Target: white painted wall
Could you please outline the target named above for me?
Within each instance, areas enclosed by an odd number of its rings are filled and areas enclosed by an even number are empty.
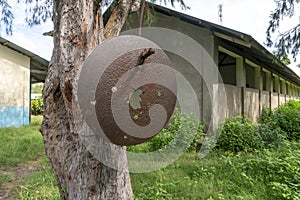
[[[8,47],[0,45],[0,127],[17,126],[22,125],[29,124],[30,85],[30,58],[8,48]]]

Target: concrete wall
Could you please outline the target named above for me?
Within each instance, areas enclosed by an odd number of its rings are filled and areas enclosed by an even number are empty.
[[[265,107],[268,108],[270,108],[270,92],[266,91],[262,91],[261,95],[262,107],[261,109]]]
[[[279,97],[279,105],[285,104],[286,102],[286,98],[284,94],[280,94]]]
[[[227,101],[225,106],[221,104],[224,103],[224,95],[218,94],[221,90],[213,92],[215,93],[214,98],[219,98],[214,101],[219,103],[221,106],[217,109],[215,109],[215,116],[221,116],[225,114],[225,118],[228,118],[239,115],[244,115],[248,117],[253,121],[256,121],[259,117],[263,108],[263,107],[270,108],[274,109],[292,99],[300,100],[300,97],[292,97],[274,92],[272,93],[268,91],[261,91],[257,89],[247,88],[242,88],[237,86],[222,84],[219,84],[219,89],[221,85],[225,88],[226,94],[226,99]],[[219,123],[223,123],[220,120]],[[214,88],[217,89],[216,85]]]
[[[226,92],[227,102],[227,108],[226,115],[225,113],[226,118],[231,118],[229,117],[240,115],[242,112],[242,104],[241,100],[242,96],[241,90],[239,87],[231,85],[226,85],[225,83],[224,87]],[[222,99],[219,100],[222,101]]]
[[[228,46],[223,47],[221,42],[219,49],[221,52],[219,60],[219,68],[224,80],[230,79],[231,77],[232,82],[226,81],[225,84],[227,98],[227,103],[226,118],[238,115],[245,115],[255,122],[260,115],[263,107],[274,109],[292,99],[298,99],[297,87],[295,84],[291,83],[283,76],[270,71],[257,63],[250,60],[246,57],[239,55],[234,48],[232,49]],[[229,57],[234,57],[236,60],[236,66],[226,65],[224,54],[225,54]],[[236,109],[235,105],[239,105],[240,109]],[[235,95],[237,93],[242,93],[239,96]],[[226,85],[228,82],[232,86]],[[236,79],[232,78],[235,74]],[[218,110],[217,115],[221,114]],[[235,67],[235,71],[231,69]],[[235,79],[237,83],[233,83]],[[228,63],[234,63],[233,61]]]
[[[215,46],[214,37],[211,31],[185,22],[175,17],[164,15],[160,13],[156,13],[155,19],[151,25],[153,27],[167,28],[184,34],[190,37],[198,43],[202,48],[195,52],[189,48],[191,47],[184,44],[177,38],[172,39],[172,34],[167,40],[173,39],[172,40],[173,45],[178,43],[179,45],[177,49],[184,52],[184,54],[188,53],[190,58],[194,56],[197,57],[192,59],[186,57],[182,58],[178,55],[166,51],[176,70],[178,70],[192,86],[197,96],[201,114],[200,119],[207,125],[211,124],[212,108],[213,83],[218,83],[219,76],[216,64],[218,50]],[[127,30],[139,28],[139,17],[136,13],[132,13],[129,20],[126,23],[123,29]],[[146,30],[143,30],[142,34],[144,38],[148,38],[159,45],[166,42],[166,38],[161,37],[159,32],[156,38],[152,35],[149,35]],[[183,98],[187,99],[191,96],[188,92]],[[193,63],[189,63],[190,60],[197,61]],[[177,87],[180,87],[180,83],[178,83]]]
[[[167,52],[168,57],[169,57],[172,62],[174,68],[188,80],[190,84],[197,96],[197,99],[201,115],[200,114],[201,121],[203,117],[202,112],[203,114],[203,108],[202,104],[203,104],[202,98],[203,90],[203,79],[194,67],[184,59],[177,55],[173,53]],[[181,81],[178,77],[177,80],[177,84],[178,82],[177,89],[177,95],[180,95],[181,100],[185,102],[188,102],[194,98],[192,93],[188,92],[185,87],[181,82]],[[181,105],[177,105],[178,108]]]
[[[200,106],[201,118],[206,124],[211,123],[211,116],[217,122],[212,124],[217,124],[222,121],[216,119],[221,115],[225,114],[225,118],[244,114],[253,120],[257,120],[261,112],[263,106],[273,109],[277,107],[279,102],[285,102],[286,96],[279,96],[278,92],[272,93],[274,88],[280,92],[280,79],[272,81],[273,72],[267,71],[263,71],[263,67],[249,61],[246,64],[246,58],[223,47],[223,52],[229,56],[220,58],[219,55],[219,47],[222,46],[222,41],[213,36],[212,32],[206,29],[185,22],[175,17],[164,15],[157,12],[155,18],[151,26],[156,27],[161,27],[175,30],[191,37],[204,47],[200,52],[193,52],[183,44],[178,49],[182,51],[190,52],[190,55],[198,55],[197,63],[189,63],[185,60],[177,55],[170,53],[168,55],[177,70],[189,81],[197,95],[197,101]],[[139,28],[139,16],[134,12],[124,27],[124,30]],[[220,89],[219,79],[223,78],[225,85],[223,85],[226,92],[226,97],[219,93]],[[162,37],[157,32],[155,43],[159,45],[167,39]],[[142,36],[148,38],[154,38],[148,36],[147,32],[143,31]],[[223,110],[224,97],[227,100],[226,105],[227,109]],[[185,99],[191,98],[190,94],[183,95]],[[176,37],[172,43],[180,43]],[[223,65],[218,67],[215,65],[221,62]],[[198,76],[200,71],[202,75]],[[218,74],[219,71],[221,75]]]
[[[29,58],[10,49],[4,46],[0,45],[0,127],[18,126],[23,125],[29,124],[29,115],[30,111],[29,106],[30,102],[30,60]]]
[[[246,88],[245,91],[245,115],[254,121],[258,120],[257,119],[260,115],[260,109],[259,104],[260,106],[259,99],[259,90],[255,89]]]
[[[272,93],[271,104],[271,108],[272,110],[276,108],[277,106],[278,108],[279,98],[279,94],[275,92]]]

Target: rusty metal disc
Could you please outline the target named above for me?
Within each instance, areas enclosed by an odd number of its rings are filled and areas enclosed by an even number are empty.
[[[87,123],[93,130],[95,134],[115,144],[125,146],[137,144],[147,141],[158,133],[166,124],[169,120],[175,107],[176,101],[176,81],[175,74],[171,67],[172,65],[167,55],[155,44],[149,40],[141,37],[130,35],[116,37],[109,40],[100,45],[87,59],[84,65],[80,75],[78,96],[83,115]],[[165,115],[160,115],[161,112],[152,112],[151,109],[158,105],[163,106]]]

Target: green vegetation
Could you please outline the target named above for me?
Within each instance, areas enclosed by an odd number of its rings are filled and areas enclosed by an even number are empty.
[[[41,98],[39,99],[32,99],[31,102],[31,114],[34,115],[39,115],[43,114],[43,99]]]
[[[201,159],[194,153],[188,153],[171,165],[164,169],[154,172],[142,174],[131,174],[132,185],[135,196],[135,199],[200,199],[254,199],[274,199],[278,200],[289,199],[300,199],[300,162],[299,158],[300,148],[299,144],[291,144],[282,147],[277,151],[272,151],[266,150],[254,153],[242,153],[235,155],[214,151],[208,157]]]
[[[4,128],[0,129],[0,167],[12,166],[16,166],[17,164],[26,162],[34,160],[38,158],[42,155],[44,155],[44,149],[41,135],[38,129],[41,121],[41,116],[32,116],[32,124],[30,125],[17,128],[12,127],[8,128]]]
[[[182,127],[187,136],[194,135],[196,139],[187,153],[166,168],[149,173],[131,174],[131,181],[135,199],[141,200],[162,199],[203,199],[207,200],[238,199],[274,199],[279,200],[300,199],[300,161],[299,124],[300,102],[291,101],[273,111],[265,109],[258,123],[253,123],[245,117],[240,116],[234,117],[225,122],[220,138],[215,149],[204,159],[200,159],[196,151],[203,134],[203,126],[191,115],[180,114],[176,112],[172,122],[158,135],[148,142],[127,148],[128,150],[138,152],[145,152],[162,148],[169,142],[176,144],[173,140],[175,132]],[[54,176],[43,150],[41,137],[38,131],[40,121],[33,117],[33,124],[19,128],[0,129],[1,137],[7,139],[3,143],[1,139],[0,152],[6,152],[11,156],[1,156],[1,167],[9,168],[18,164],[38,159],[39,169],[24,177],[15,184],[15,193],[21,199],[60,199]],[[0,171],[0,188],[15,177],[13,173]],[[29,154],[24,147],[22,140],[27,141],[26,146],[30,146],[31,155],[25,156],[21,153]],[[192,134],[191,130],[197,130],[197,134]],[[13,154],[14,159],[10,159]],[[10,134],[10,137],[4,134]]]
[[[265,109],[264,113],[263,114],[260,119],[262,123],[266,124],[273,129],[276,128],[280,129],[284,134],[286,134],[287,139],[291,141],[294,140],[300,140],[300,101],[291,100],[285,104],[280,106],[276,109],[273,111],[269,111]]]
[[[201,160],[195,153],[188,153],[171,165],[164,169],[158,171],[145,174],[132,174],[131,177],[133,190],[136,199],[275,199],[279,200],[290,199],[300,199],[300,146],[299,142],[300,134],[300,102],[296,101],[289,101],[288,103],[279,107],[273,111],[264,109],[258,124],[251,122],[247,117],[241,116],[234,117],[225,121],[222,128],[220,137],[214,150],[205,158]]]
[[[41,158],[41,169],[38,171],[36,171],[29,175],[23,180],[20,182],[17,191],[18,195],[22,200],[43,199],[59,200],[60,198],[59,192],[53,172],[48,161],[46,157]]]
[[[176,109],[172,118],[172,121],[158,134],[150,140],[142,144],[131,146],[127,148],[128,151],[137,152],[150,152],[166,148],[168,144],[173,148],[180,147],[187,147],[187,151],[192,152],[196,152],[200,146],[200,142],[202,138],[204,138],[205,134],[203,130],[205,126],[199,122],[193,114],[187,114],[181,113]]]
[[[247,117],[241,116],[234,117],[225,121],[223,125],[222,132],[218,141],[216,148],[235,153],[242,152],[251,152],[264,149],[277,148],[286,140],[293,141],[299,141],[300,137],[300,101],[291,100],[285,104],[281,105],[273,111],[267,108],[264,108],[258,124],[252,123]]]
[[[222,129],[221,134],[218,140],[216,147],[225,151],[230,151],[234,153],[241,152],[246,152],[253,151],[260,148],[262,144],[260,134],[256,131],[255,127],[249,119],[245,117],[241,116],[237,116],[227,120],[225,122]]]
[[[35,83],[37,84],[32,84],[31,91],[31,93],[42,94],[42,90],[44,86],[44,83]]]
[[[12,174],[10,173],[4,172],[0,172],[0,189],[2,184],[7,182],[11,180],[12,178]]]

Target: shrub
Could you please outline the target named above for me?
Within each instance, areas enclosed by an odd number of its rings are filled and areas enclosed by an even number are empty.
[[[258,120],[258,122],[262,123],[262,124],[271,122],[272,121],[273,111],[269,108],[264,106],[262,110],[262,112]]]
[[[32,99],[31,102],[31,114],[34,115],[38,115],[43,114],[43,99]]]
[[[188,147],[187,151],[197,151],[200,145],[200,141],[205,135],[203,131],[204,126],[200,123],[198,119],[192,114],[187,114],[181,113],[177,110],[175,110],[171,123],[158,134],[149,141],[149,145],[150,151],[154,151],[166,147],[170,143],[171,143],[172,148],[181,147]]]
[[[269,126],[274,128],[275,127],[280,128],[286,135],[288,140],[299,140],[300,138],[300,101],[291,100],[288,102],[280,106],[272,112],[273,111],[268,111],[268,109],[264,109],[262,115],[260,119],[261,123],[267,124]]]
[[[256,130],[259,134],[262,140],[263,146],[265,148],[277,148],[282,144],[283,144],[286,139],[286,135],[284,131],[282,131],[280,127],[275,126],[274,123],[268,123],[264,124],[259,124],[256,126]]]
[[[300,138],[300,101],[291,100],[285,104],[278,107],[274,112],[273,116],[276,123],[287,135],[288,140],[299,140]]]
[[[224,122],[219,139],[216,145],[216,148],[221,149],[225,151],[230,151],[234,153],[242,152],[253,151],[256,149],[260,149],[262,146],[262,139],[260,135],[256,130],[256,128],[247,117],[240,116],[236,116],[229,119]]]

